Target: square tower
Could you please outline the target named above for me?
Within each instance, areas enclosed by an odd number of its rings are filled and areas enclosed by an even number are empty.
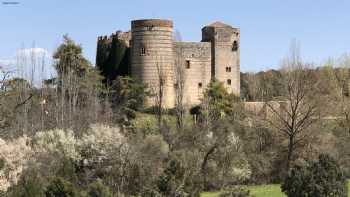
[[[219,22],[215,22],[202,28],[202,42],[211,42],[212,64],[211,70],[212,78],[223,82],[229,93],[232,93],[238,96],[240,95],[240,46],[239,48],[240,40],[240,30],[229,25]]]

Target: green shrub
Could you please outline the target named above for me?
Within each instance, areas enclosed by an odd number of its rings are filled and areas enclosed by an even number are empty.
[[[89,185],[88,192],[88,197],[112,197],[112,194],[109,188],[103,184],[101,180],[97,180],[97,181]]]
[[[45,187],[44,185],[44,181],[40,175],[35,170],[31,170],[26,172],[21,176],[21,177],[17,184],[12,186],[8,189],[6,193],[3,194],[3,196],[10,197],[44,197],[44,191]],[[1,193],[0,197],[2,197]]]
[[[305,166],[297,166],[291,169],[282,186],[282,191],[290,197],[307,197],[311,196],[324,197],[347,197],[347,183],[346,179],[337,163],[330,156],[326,155],[320,155],[319,160],[315,162],[311,162]]]
[[[55,178],[50,182],[45,191],[45,196],[48,197],[79,197],[79,193],[74,186],[74,185],[67,181],[62,178],[58,177],[56,178]]]

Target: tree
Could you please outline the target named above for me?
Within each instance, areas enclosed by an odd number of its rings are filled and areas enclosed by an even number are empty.
[[[111,85],[114,80],[119,76],[125,76],[129,74],[130,68],[130,49],[127,45],[126,41],[118,39],[118,35],[114,34],[109,38],[103,37],[99,40],[97,45],[96,60],[96,64],[97,68],[101,71],[101,73],[104,77],[103,81],[107,85]],[[118,34],[119,32],[115,32]]]
[[[125,124],[129,124],[129,120],[136,118],[136,112],[142,109],[144,105],[145,98],[150,95],[147,89],[146,85],[136,82],[133,78],[127,77],[120,77],[115,80],[110,88],[109,93],[108,93],[115,113],[121,117],[120,123]]]
[[[316,83],[314,79],[313,74],[302,62],[298,53],[297,48],[293,48],[296,50],[292,51],[291,58],[285,60],[283,71],[285,83],[284,87],[287,94],[281,97],[282,102],[278,101],[266,101],[267,113],[265,120],[282,135],[282,137],[288,141],[286,164],[286,169],[288,170],[292,161],[295,159],[295,152],[297,148],[310,138],[310,133],[308,133],[308,128],[315,123],[318,117],[318,102],[314,95],[317,93]]]
[[[57,82],[56,86],[58,94],[57,98],[61,99],[57,103],[60,110],[57,114],[56,118],[61,128],[80,127],[86,124],[82,121],[94,119],[98,119],[96,111],[97,111],[99,107],[98,97],[103,88],[101,82],[102,78],[87,59],[83,57],[82,48],[66,35],[63,38],[63,42],[56,50],[53,56],[56,61],[55,66],[57,73]],[[80,113],[81,108],[89,109],[90,113]],[[94,116],[89,117],[90,114]]]
[[[328,71],[325,79],[328,83],[329,88],[331,89],[329,93],[331,97],[330,101],[336,109],[335,113],[331,111],[331,113],[338,117],[337,120],[340,126],[346,130],[350,135],[350,91],[349,87],[350,83],[350,55],[347,54],[340,57],[336,64],[334,61],[328,61],[324,70]]]
[[[311,196],[324,197],[346,197],[348,192],[347,191],[347,181],[336,161],[329,156],[320,154],[318,161],[310,162],[304,166],[296,166],[291,169],[289,173],[281,187],[283,192],[287,194],[288,197],[307,197]]]
[[[242,107],[239,101],[239,99],[232,94],[229,94],[222,83],[217,81],[212,81],[208,86],[204,94],[204,97],[201,104],[200,119],[199,129],[202,134],[198,138],[202,140],[203,146],[201,150],[203,154],[200,171],[203,177],[204,186],[207,187],[208,182],[207,179],[209,173],[208,166],[209,162],[213,159],[214,155],[220,154],[219,152],[223,151],[221,155],[226,158],[226,169],[232,167],[232,160],[234,157],[236,152],[240,151],[237,131],[240,127],[240,123],[242,116]],[[233,151],[227,154],[226,150],[231,148],[238,151]],[[220,160],[217,156],[215,159]]]
[[[175,76],[175,107],[177,126],[178,128],[183,129],[184,123],[184,117],[186,109],[185,108],[183,98],[184,100],[185,80],[185,61],[183,57],[183,52],[182,48],[178,48],[176,52],[175,67],[174,66]],[[178,34],[179,39],[181,38],[180,34],[179,36]]]
[[[239,98],[232,94],[229,94],[225,88],[222,82],[214,80],[215,81],[210,82],[206,90],[205,90],[203,99],[201,104],[201,108],[202,118],[208,126],[212,122],[226,117],[231,118],[238,118],[236,108],[240,107]]]
[[[23,133],[30,128],[26,127],[28,126],[28,118],[26,117],[29,110],[28,104],[34,96],[33,88],[28,81],[22,78],[17,78],[8,79],[1,84],[2,88],[0,92],[0,109],[1,113],[0,122],[0,128],[5,129],[12,129],[16,131],[10,135],[4,132],[3,137],[7,137],[14,136],[19,132]],[[19,113],[21,115],[18,117]]]
[[[163,119],[164,98],[164,90],[166,83],[166,75],[163,66],[164,66],[163,63],[162,59],[158,59],[156,63],[157,73],[157,78],[154,85],[153,89],[153,93],[155,97],[156,113],[158,121],[158,127],[161,128]]]

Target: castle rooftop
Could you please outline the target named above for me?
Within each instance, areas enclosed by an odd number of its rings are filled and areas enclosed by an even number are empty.
[[[227,28],[238,29],[240,28],[231,27],[233,26],[224,23],[220,21],[217,21],[213,22],[205,26],[204,25],[204,29],[206,27],[223,28]]]
[[[132,28],[145,27],[149,26],[158,27],[168,27],[172,28],[173,26],[173,22],[171,20],[161,19],[141,19],[137,20],[134,20],[130,23],[132,24]]]

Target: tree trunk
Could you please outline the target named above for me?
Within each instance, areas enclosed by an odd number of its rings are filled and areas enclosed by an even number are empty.
[[[294,137],[292,134],[290,137],[289,135],[288,151],[287,159],[286,170],[289,171],[290,167],[290,163],[291,163],[294,150]]]

